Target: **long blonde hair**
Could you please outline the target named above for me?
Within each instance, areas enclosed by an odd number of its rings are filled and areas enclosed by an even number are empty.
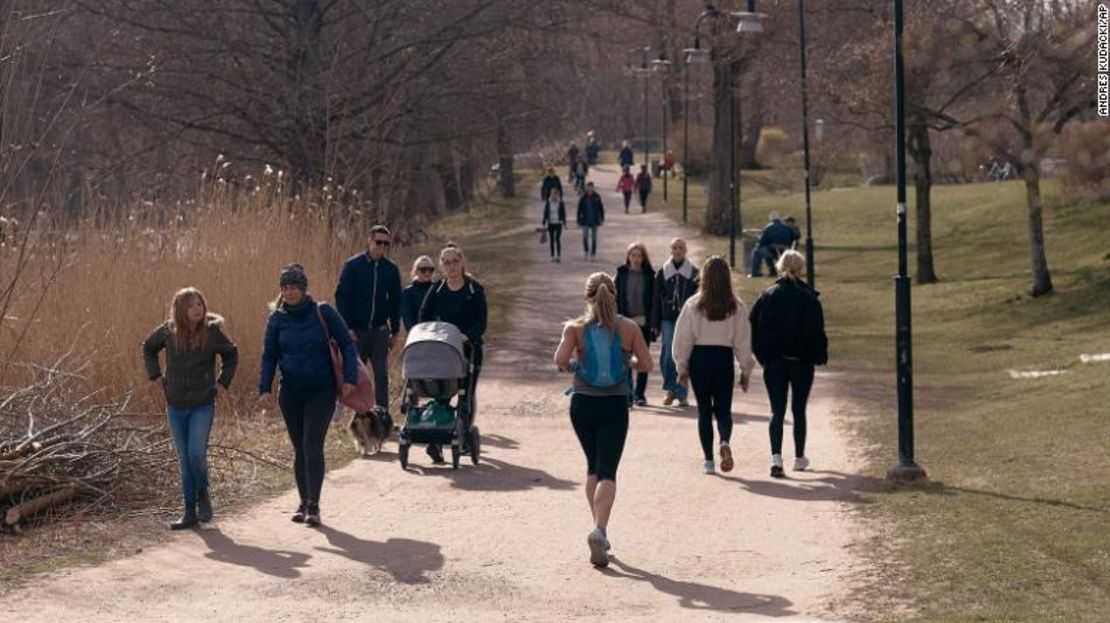
[[[208,306],[202,293],[195,288],[187,287],[176,292],[171,302],[171,318],[174,335],[175,347],[180,351],[201,349],[206,345],[207,337],[207,326]],[[190,323],[188,316],[188,307],[197,299],[204,309],[205,315],[198,324]]]
[[[616,333],[618,329],[617,316],[616,288],[612,278],[607,274],[600,271],[589,276],[585,284],[585,296],[587,303],[585,313],[576,321],[580,327],[595,322],[604,327],[612,333]]]
[[[796,281],[801,279],[806,267],[806,260],[803,254],[794,250],[785,250],[777,262],[776,267],[779,273],[788,278]]]
[[[465,255],[461,247],[451,242],[449,242],[441,251],[439,256],[441,267],[446,256],[451,255],[455,255],[460,262],[464,278],[474,279],[473,277],[468,271],[466,265],[466,260]],[[444,277],[446,280],[446,271],[444,268]]]

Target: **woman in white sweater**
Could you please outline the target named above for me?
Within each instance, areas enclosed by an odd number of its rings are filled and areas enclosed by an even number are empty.
[[[688,380],[692,382],[699,413],[698,429],[704,456],[704,474],[713,474],[715,470],[713,455],[713,420],[716,419],[720,440],[721,471],[729,472],[734,464],[729,443],[733,426],[732,417],[733,386],[735,378],[733,359],[739,364],[741,371],[740,386],[746,393],[754,363],[747,309],[743,301],[733,293],[728,264],[718,255],[708,260],[703,269],[700,292],[686,302],[676,322],[672,351],[681,384],[685,386]]]

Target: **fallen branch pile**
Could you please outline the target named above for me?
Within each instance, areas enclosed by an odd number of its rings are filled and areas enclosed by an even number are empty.
[[[100,391],[84,395],[79,389],[80,373],[62,372],[54,368],[38,368],[34,384],[0,395],[0,531],[17,533],[29,518],[79,503],[91,507],[129,500],[157,500],[165,495],[168,475],[173,474],[173,455],[164,426],[139,426],[128,424],[122,415],[130,398],[105,399]]]

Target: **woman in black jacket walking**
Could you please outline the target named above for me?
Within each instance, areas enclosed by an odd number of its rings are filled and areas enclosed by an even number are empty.
[[[435,264],[427,255],[421,255],[414,262],[411,274],[412,280],[411,284],[402,291],[401,300],[401,313],[403,325],[406,332],[410,331],[414,325],[418,324],[420,308],[432,284],[435,270]]]
[[[234,376],[238,360],[237,346],[222,331],[223,317],[209,313],[203,294],[194,288],[185,288],[175,294],[171,307],[171,318],[157,327],[143,342],[142,351],[148,379],[161,385],[167,404],[167,416],[178,457],[185,513],[179,520],[170,524],[172,530],[182,530],[212,519],[212,507],[208,490],[207,447],[213,419],[215,398],[224,395]],[[157,355],[164,350],[166,362],[164,375]],[[218,355],[221,360],[220,374],[216,375],[215,360]]]
[[[650,344],[652,340],[652,333],[649,320],[654,295],[655,275],[645,245],[638,240],[630,245],[626,253],[626,262],[617,268],[616,286],[617,312],[621,315],[632,320],[639,326],[646,344]],[[648,380],[648,372],[637,372],[634,385],[630,369],[629,380],[629,405],[647,406],[645,393]]]
[[[461,248],[452,245],[442,249],[440,256],[441,269],[445,276],[432,285],[422,305],[419,317],[421,322],[440,321],[454,324],[464,336],[464,351],[471,363],[471,370],[467,385],[471,388],[466,400],[459,405],[466,431],[474,422],[476,411],[476,390],[484,356],[483,339],[487,323],[487,303],[484,289],[478,281],[466,271],[465,257]],[[438,445],[430,444],[427,448],[428,455],[436,463],[443,463],[442,451]],[[464,454],[470,451],[464,447]]]
[[[787,404],[788,392],[792,392],[791,409],[794,417],[795,471],[803,471],[809,467],[809,460],[805,455],[806,433],[806,405],[814,378],[814,366],[827,364],[827,340],[824,328],[823,311],[816,292],[804,282],[805,257],[800,253],[788,249],[779,259],[777,265],[780,276],[776,283],[763,292],[751,310],[753,352],[764,370],[764,381],[768,392],[772,413],[770,432],[772,458],[771,477],[784,478],[782,450],[783,426]]]

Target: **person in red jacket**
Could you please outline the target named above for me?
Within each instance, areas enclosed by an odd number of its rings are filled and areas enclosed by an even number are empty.
[[[630,172],[630,168],[625,165],[621,176],[618,181],[617,190],[622,193],[624,202],[624,212],[628,214],[633,191],[635,187],[636,183],[635,179]]]

